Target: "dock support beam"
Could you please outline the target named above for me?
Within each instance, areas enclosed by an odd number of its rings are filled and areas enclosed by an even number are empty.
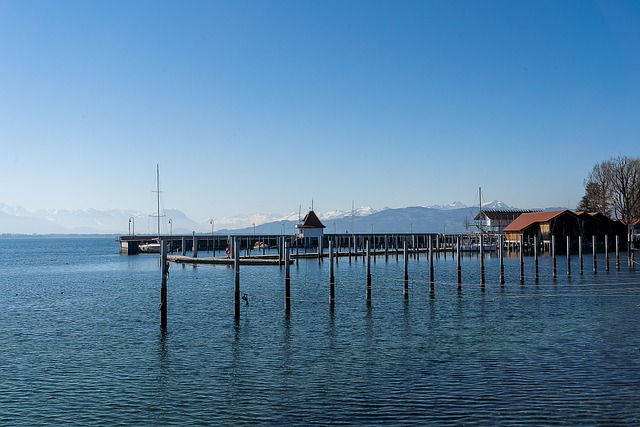
[[[571,250],[570,237],[568,234],[566,237],[566,248],[567,268],[567,273],[566,271],[567,276],[571,276]]]
[[[604,238],[605,258],[605,270],[608,271],[609,271],[609,242],[608,235],[605,235]]]
[[[499,281],[501,286],[505,285],[504,266],[504,254],[503,252],[504,238],[503,234],[498,237],[498,251],[500,266]]]
[[[335,303],[335,287],[334,264],[334,249],[333,240],[329,239],[329,261],[330,265],[329,284],[329,292],[330,299],[329,297],[330,308],[334,309]]]
[[[555,235],[551,235],[551,243],[552,263],[552,277],[555,278],[557,277],[557,269],[556,248],[556,242]]]
[[[480,268],[480,281],[481,289],[485,290],[484,289],[485,285],[485,274],[484,253],[484,237],[481,233],[479,240],[480,245],[479,246]]]
[[[409,298],[409,290],[408,285],[409,281],[408,270],[408,245],[406,239],[404,242],[403,252],[404,262],[404,270],[403,291],[403,295],[405,300]]]
[[[595,273],[597,272],[597,268],[596,249],[596,236],[594,235],[592,235],[592,246],[593,266],[593,272]]]
[[[461,292],[462,277],[461,258],[461,245],[460,236],[457,236],[456,242],[457,260],[456,259],[457,265],[457,288],[458,292]]]
[[[284,288],[285,286],[284,305],[285,313],[289,313],[291,308],[290,293],[290,263],[289,246],[289,242],[285,241],[285,239],[283,236],[284,259],[285,265],[285,271]]]
[[[240,245],[237,237],[233,237],[233,246],[234,268],[234,317],[237,322],[240,318]]]
[[[160,259],[161,257],[161,281],[160,304],[160,326],[164,331],[167,327],[167,279],[169,268],[169,263],[167,260],[167,250],[165,240],[160,241],[161,246],[160,251],[161,249]]]
[[[520,276],[520,284],[523,285],[524,283],[525,276],[524,267],[524,237],[521,233],[519,240],[520,251],[519,254]]]
[[[539,279],[539,269],[538,250],[538,246],[537,235],[534,235],[533,241],[534,249],[533,247],[534,253],[534,271],[535,281],[537,282]]]
[[[370,253],[369,242],[367,239],[366,244],[366,300],[369,304],[371,301],[371,278],[370,257]]]
[[[429,278],[430,290],[430,294],[433,295],[435,291],[434,265],[434,261],[433,260],[434,256],[433,247],[433,242],[431,236],[429,236],[428,248],[429,268]]]
[[[582,236],[578,236],[578,246],[579,266],[579,275],[583,275],[584,270],[583,257],[583,247]]]
[[[192,243],[192,256],[195,258],[197,258],[198,252],[198,246],[197,239],[195,235],[195,231],[193,232]]]

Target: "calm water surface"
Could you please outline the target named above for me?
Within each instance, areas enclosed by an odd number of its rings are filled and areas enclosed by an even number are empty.
[[[577,256],[568,279],[565,258],[559,258],[557,279],[551,278],[549,258],[540,259],[540,281],[534,281],[532,261],[527,258],[525,285],[520,285],[518,259],[506,259],[506,286],[498,285],[498,260],[486,260],[486,289],[479,288],[479,259],[463,259],[463,290],[458,294],[454,259],[435,259],[436,284],[433,298],[428,292],[428,264],[424,258],[410,261],[410,299],[402,300],[403,263],[378,257],[372,268],[373,298],[369,306],[365,301],[365,269],[361,259],[350,263],[343,257],[336,267],[336,307],[328,310],[328,261],[306,260],[292,268],[292,310],[288,318],[283,311],[283,270],[276,266],[241,267],[242,290],[248,294],[249,305],[243,305],[240,322],[233,322],[233,271],[226,266],[171,266],[168,289],[169,308],[168,331],[160,332],[158,311],[160,276],[157,255],[121,256],[114,238],[2,238],[0,242],[0,425],[329,425],[640,425],[640,268],[630,272],[626,266],[605,272],[603,259],[598,259],[598,272],[593,274],[590,259],[585,257],[585,274],[578,275]]]

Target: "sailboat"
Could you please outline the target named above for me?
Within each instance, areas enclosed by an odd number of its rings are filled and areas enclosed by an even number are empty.
[[[154,242],[150,242],[148,243],[144,243],[139,245],[139,248],[140,252],[147,253],[160,253],[161,245],[162,244]]]
[[[138,245],[140,251],[146,253],[160,253],[161,248],[160,237],[160,217],[161,219],[160,210],[160,195],[159,172],[159,164],[157,164],[156,188],[157,198],[157,231],[158,235],[157,242],[151,242]]]
[[[480,250],[480,235],[483,235],[488,238],[488,237],[483,229],[483,221],[484,221],[482,213],[482,189],[483,188],[479,187],[479,210],[477,228],[478,226],[478,230],[475,234],[468,235],[463,238],[463,242],[461,246],[461,251],[469,251],[476,252]],[[483,251],[495,251],[497,247],[495,243],[490,240],[483,242],[482,247]]]

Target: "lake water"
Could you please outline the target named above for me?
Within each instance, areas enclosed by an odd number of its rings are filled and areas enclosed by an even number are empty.
[[[486,259],[486,288],[479,287],[479,259],[464,258],[462,293],[457,292],[455,259],[435,259],[435,295],[429,295],[427,260],[409,260],[410,296],[406,302],[402,294],[403,261],[378,257],[372,267],[372,302],[365,303],[365,268],[361,260],[341,258],[336,268],[336,306],[331,312],[328,302],[328,261],[303,260],[291,269],[291,313],[286,317],[283,307],[283,269],[277,266],[242,266],[241,290],[248,295],[249,305],[243,305],[239,323],[233,320],[233,270],[227,266],[171,266],[168,284],[168,328],[164,333],[159,326],[160,271],[157,255],[121,256],[114,238],[1,238],[0,247],[0,425],[304,425],[640,425],[640,268],[629,271],[624,258],[620,269],[604,270],[604,259],[598,259],[598,273],[592,272],[590,256],[585,258],[585,274],[579,275],[576,256],[570,279],[566,274],[566,258],[558,258],[558,278],[551,278],[551,259],[540,259],[540,281],[533,280],[532,260],[527,257],[525,284],[520,284],[518,258],[505,259],[506,286],[498,285],[498,259]]]

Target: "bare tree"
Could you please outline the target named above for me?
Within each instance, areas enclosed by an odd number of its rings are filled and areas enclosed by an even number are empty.
[[[614,217],[630,223],[640,220],[640,159],[626,156],[619,156],[602,162],[595,165],[585,180],[585,193],[578,206],[579,210],[598,211],[610,217]]]
[[[601,203],[597,202],[602,199],[599,195],[600,191],[600,187],[594,182],[589,181],[585,179],[585,193],[576,207],[577,211],[596,212],[602,212],[606,209],[602,209]]]
[[[612,160],[612,170],[610,186],[611,192],[611,201],[615,216],[627,223],[634,223],[640,219],[640,159],[624,156],[620,156]]]
[[[595,212],[599,212],[608,216],[612,216],[613,212],[611,204],[611,178],[613,167],[612,160],[607,160],[595,165],[585,181],[585,193],[579,205],[579,209]]]

